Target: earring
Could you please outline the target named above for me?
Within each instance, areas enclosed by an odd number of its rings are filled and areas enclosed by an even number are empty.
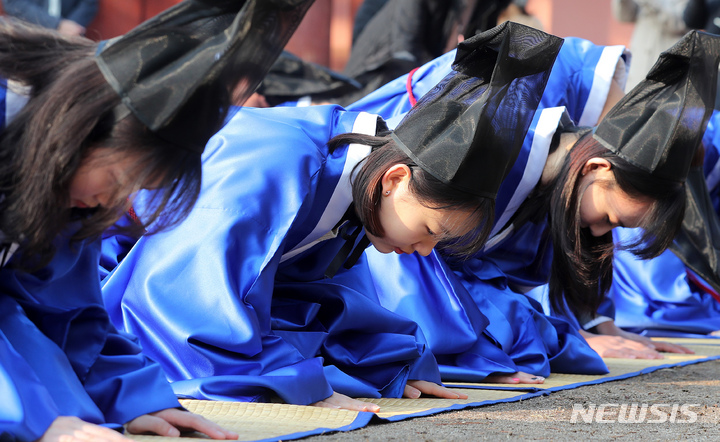
[[[388,189],[387,191],[385,191],[384,195],[387,196],[389,196],[390,192]]]

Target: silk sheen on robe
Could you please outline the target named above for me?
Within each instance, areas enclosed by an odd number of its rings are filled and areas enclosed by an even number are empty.
[[[41,437],[52,422],[59,416],[76,416],[88,422],[119,428],[125,423],[143,414],[180,406],[159,366],[143,356],[133,337],[116,331],[109,321],[103,306],[97,274],[100,245],[99,241],[69,245],[67,237],[61,236],[56,241],[57,253],[48,266],[31,274],[15,271],[10,265],[0,269],[0,396],[4,403],[0,410],[0,440],[35,440]],[[4,81],[0,87],[0,131],[25,102],[24,97],[6,89]]]
[[[172,230],[141,238],[104,281],[103,295],[113,323],[139,337],[145,352],[164,367],[176,393],[183,397],[264,402],[276,395],[288,403],[309,404],[325,399],[335,391],[355,397],[400,397],[408,378],[440,382],[437,366],[416,324],[379,306],[363,261],[327,280],[323,274],[345,241],[331,233],[352,202],[349,176],[353,167],[369,153],[369,147],[358,145],[342,146],[329,153],[326,143],[335,135],[351,132],[375,134],[378,116],[346,111],[337,106],[315,106],[306,108],[241,109],[209,143],[203,157],[203,183],[200,198],[188,218]]]
[[[480,381],[493,374],[510,374],[519,371],[545,376],[552,372],[587,373],[607,373],[606,365],[578,333],[575,326],[560,318],[545,316],[540,305],[518,292],[547,282],[550,257],[542,246],[546,224],[526,225],[515,231],[502,228],[539,181],[553,135],[566,114],[580,125],[592,125],[597,122],[606,100],[618,61],[625,53],[623,46],[601,47],[582,39],[568,38],[563,44],[529,133],[516,163],[501,187],[496,202],[496,218],[492,234],[485,250],[467,262],[450,267],[436,250],[427,257],[416,255],[383,255],[372,249],[365,251],[381,305],[418,323],[439,363],[443,380],[462,381]],[[372,112],[374,104],[383,103],[379,113],[391,123],[398,119],[383,112],[410,109],[405,79],[396,80],[356,104]],[[434,78],[436,69],[448,70],[450,66],[431,64],[412,75],[413,95],[422,96],[426,83],[413,83],[414,75],[422,74],[419,78]]]
[[[639,333],[670,336],[686,333],[703,335],[720,330],[720,299],[715,297],[689,278],[689,271],[679,258],[669,249],[657,257],[649,260],[639,260],[629,251],[616,251],[614,257],[614,267],[613,284],[608,294],[608,302],[614,304],[615,311],[614,318],[617,326]],[[705,148],[704,173],[715,212],[720,214],[720,124],[720,113],[715,112],[711,118],[703,138],[703,144]],[[613,232],[615,242],[626,242],[632,240],[639,233],[637,229],[616,228]],[[695,276],[702,284],[702,279]]]

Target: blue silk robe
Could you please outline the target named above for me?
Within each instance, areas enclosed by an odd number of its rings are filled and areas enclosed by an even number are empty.
[[[582,39],[568,38],[563,44],[529,133],[516,163],[501,187],[496,202],[496,218],[492,234],[484,251],[467,262],[450,267],[445,258],[436,252],[427,257],[416,255],[383,255],[372,249],[365,251],[382,306],[418,322],[439,364],[443,381],[480,381],[492,374],[509,374],[519,371],[545,376],[552,372],[587,373],[605,373],[607,369],[600,358],[577,332],[577,327],[562,319],[546,316],[538,303],[519,293],[547,282],[551,255],[542,253],[541,241],[546,225],[526,225],[517,230],[501,229],[539,181],[552,137],[565,115],[581,125],[596,125],[606,100],[618,61],[626,53],[622,46],[601,47]],[[383,113],[410,109],[406,77],[389,84],[352,106],[374,111],[372,104],[383,103],[379,112],[391,122],[398,120]],[[410,82],[415,96],[422,96],[429,84],[425,79],[439,77],[435,70],[447,70],[450,66],[431,64],[413,73],[418,76],[418,83]]]
[[[133,337],[116,331],[109,321],[103,305],[97,271],[100,248],[100,241],[69,245],[66,238],[60,236],[56,242],[58,252],[48,266],[31,274],[15,271],[9,265],[0,269],[0,397],[3,401],[0,411],[0,440],[37,440],[58,416],[76,416],[88,422],[118,427],[140,415],[180,406],[159,366],[143,356]],[[0,88],[0,131],[24,102],[22,98],[5,89],[4,83]]]
[[[628,251],[615,251],[613,284],[608,295],[608,302],[614,304],[614,317],[616,325],[635,332],[670,336],[681,333],[705,334],[720,330],[720,299],[700,287],[704,282],[696,275],[700,283],[690,282],[687,268],[672,251],[668,250],[652,260],[639,260]],[[704,171],[712,202],[716,213],[720,214],[720,113],[714,112],[702,141],[705,147]],[[628,229],[616,228],[613,233],[616,242],[620,242],[632,240],[638,229]]]
[[[345,241],[332,232],[352,202],[349,177],[352,168],[370,152],[368,146],[350,145],[329,152],[326,143],[335,135],[351,132],[375,134],[378,116],[347,111],[337,106],[316,106],[307,108],[241,109],[209,143],[203,157],[203,182],[200,198],[188,218],[174,229],[141,238],[104,281],[103,295],[112,320],[117,326],[138,336],[145,352],[164,367],[177,395],[203,399],[266,401],[276,395],[288,403],[308,404],[327,398],[334,391],[357,397],[401,396],[408,378],[440,382],[437,366],[416,324],[379,306],[364,260],[328,280],[322,275]],[[134,206],[142,217],[142,201]]]

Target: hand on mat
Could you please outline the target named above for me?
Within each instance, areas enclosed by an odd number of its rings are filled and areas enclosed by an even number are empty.
[[[485,382],[490,383],[519,384],[517,383],[528,384],[537,384],[544,383],[545,378],[541,376],[529,374],[524,372],[514,372],[516,373],[505,375],[495,375],[489,376],[485,378]]]
[[[580,333],[585,339],[592,349],[598,353],[601,357],[608,358],[647,359],[664,359],[663,355],[654,349],[654,346],[649,346],[644,343],[618,336],[604,335],[600,335],[588,332],[580,329]]]
[[[313,406],[328,408],[333,408],[350,410],[355,411],[363,411],[376,412],[380,410],[379,406],[375,404],[354,399],[334,391],[332,395],[324,400],[311,404]]]
[[[163,410],[153,413],[143,415],[129,422],[126,427],[128,432],[136,434],[150,433],[168,437],[179,437],[182,431],[197,431],[205,434],[213,439],[217,439],[224,440],[229,439],[236,440],[239,436],[237,433],[224,429],[215,423],[210,421],[199,415],[183,410],[173,408]]]
[[[409,380],[405,387],[403,397],[412,399],[419,398],[423,394],[429,395],[441,398],[454,399],[466,399],[469,397],[465,394],[455,392],[445,387],[432,382],[417,380]]]
[[[86,422],[74,416],[60,416],[55,419],[38,441],[41,442],[54,442],[58,441],[69,442],[89,441],[108,442],[123,442],[131,440],[111,429]]]
[[[623,330],[616,325],[614,321],[607,321],[600,324],[597,327],[598,332],[603,335],[619,336],[619,337],[641,343],[659,352],[665,352],[687,354],[693,354],[693,351],[683,346],[663,341],[654,341],[647,337]]]

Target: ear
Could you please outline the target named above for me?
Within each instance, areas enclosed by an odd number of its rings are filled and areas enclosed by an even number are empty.
[[[405,184],[410,180],[411,174],[410,168],[404,164],[395,164],[388,169],[383,176],[381,182],[383,196],[397,189],[400,185]]]
[[[604,175],[610,172],[612,168],[612,164],[604,158],[600,158],[594,157],[587,161],[583,167],[580,174],[584,176],[589,174]]]

